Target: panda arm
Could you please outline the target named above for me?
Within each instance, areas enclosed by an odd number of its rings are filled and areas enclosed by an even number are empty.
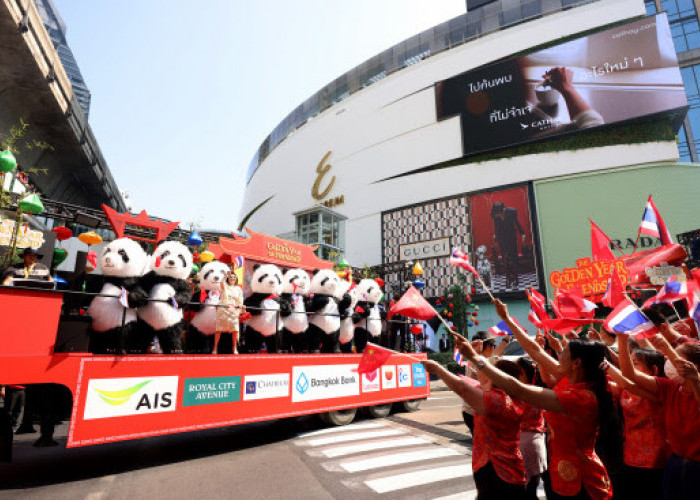
[[[194,312],[198,312],[202,309],[202,305],[199,300],[201,292],[200,288],[196,288],[194,293],[191,296],[186,308],[190,311]]]
[[[291,315],[292,309],[292,304],[291,295],[282,295],[279,300],[280,308],[280,313],[281,317],[287,317]]]
[[[345,293],[342,298],[339,302],[337,307],[341,310],[343,310],[347,309],[350,305],[352,301],[352,299],[349,293]]]
[[[244,306],[246,307],[246,311],[250,313],[253,316],[261,315],[262,311],[260,310],[261,302],[264,298],[264,294],[255,293],[250,296],[244,300]]]
[[[329,303],[330,297],[326,295],[315,294],[307,310],[311,312],[315,312],[322,309]]]
[[[191,289],[185,280],[178,279],[173,285],[174,290],[175,288],[175,294],[174,298],[176,302],[180,308],[186,307],[191,298]]]
[[[369,317],[371,307],[369,303],[365,301],[359,301],[356,306],[353,317],[357,319],[363,319]]]

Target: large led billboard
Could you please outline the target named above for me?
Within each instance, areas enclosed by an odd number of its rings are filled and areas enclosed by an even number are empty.
[[[536,141],[584,129],[666,114],[673,115],[678,126],[688,106],[666,14],[659,14],[522,56],[475,69],[436,84],[437,119],[461,115],[464,156],[522,143]]]

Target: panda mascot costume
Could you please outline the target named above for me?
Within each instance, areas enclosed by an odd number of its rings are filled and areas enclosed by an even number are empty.
[[[283,325],[279,318],[280,304],[280,295],[282,291],[282,272],[277,266],[270,264],[254,266],[250,284],[252,294],[244,300],[244,304],[251,317],[247,322],[245,336],[247,352],[259,352],[264,340],[267,347],[267,353],[277,353],[277,340],[276,335]]]
[[[340,325],[338,302],[335,295],[341,280],[334,270],[315,270],[311,279],[310,290],[312,297],[307,306],[307,311],[314,313],[310,316],[308,334],[310,352],[316,352],[331,353],[338,352],[338,340]]]
[[[125,350],[132,351],[136,342],[136,334],[137,316],[135,308],[145,305],[147,296],[139,282],[147,263],[147,254],[137,242],[127,238],[120,238],[111,242],[103,249],[100,261],[103,277],[103,285],[99,295],[94,298],[89,306],[88,313],[92,320],[90,335],[90,352],[97,354],[122,354]]]
[[[230,270],[226,264],[220,262],[212,261],[204,265],[198,274],[199,284],[202,293],[195,293],[191,301],[195,305],[190,305],[189,309],[195,313],[187,331],[187,352],[198,354],[211,354],[214,348],[216,331],[217,307],[221,298],[221,286]]]
[[[283,351],[298,353],[307,351],[306,332],[309,325],[305,302],[310,290],[310,281],[308,273],[302,269],[289,269],[284,272],[282,293],[280,299],[280,309],[282,324]]]
[[[340,331],[339,336],[340,352],[345,353],[351,353],[352,349],[354,333],[354,320],[353,318],[354,310],[359,298],[357,286],[354,282],[341,280],[336,294],[336,298],[339,302],[340,322]]]
[[[149,298],[148,304],[138,310],[140,337],[142,353],[147,351],[151,343],[156,335],[164,354],[182,354],[183,308],[189,302],[192,292],[186,280],[192,268],[193,260],[192,255],[185,245],[175,241],[167,241],[161,243],[155,250],[151,258],[151,270],[142,277],[141,283]]]
[[[381,333],[381,327],[382,315],[378,306],[378,303],[383,295],[383,293],[379,285],[375,280],[369,279],[362,279],[357,286],[360,299],[355,308],[355,330],[354,335],[356,351],[362,353],[371,335],[375,339],[379,337]]]

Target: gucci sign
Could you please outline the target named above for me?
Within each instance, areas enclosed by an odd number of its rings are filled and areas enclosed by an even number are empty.
[[[440,239],[432,240],[415,243],[400,245],[399,251],[400,259],[403,260],[408,260],[423,259],[450,255],[450,251],[451,247],[449,238],[442,238]]]

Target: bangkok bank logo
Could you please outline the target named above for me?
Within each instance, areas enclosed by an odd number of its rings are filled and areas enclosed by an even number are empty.
[[[301,394],[304,394],[309,388],[309,382],[304,372],[302,372],[300,376],[297,378],[295,386],[296,390]]]
[[[84,420],[175,411],[176,407],[176,397],[178,386],[178,376],[172,376],[142,378],[138,377],[107,379],[89,379],[85,405]]]

